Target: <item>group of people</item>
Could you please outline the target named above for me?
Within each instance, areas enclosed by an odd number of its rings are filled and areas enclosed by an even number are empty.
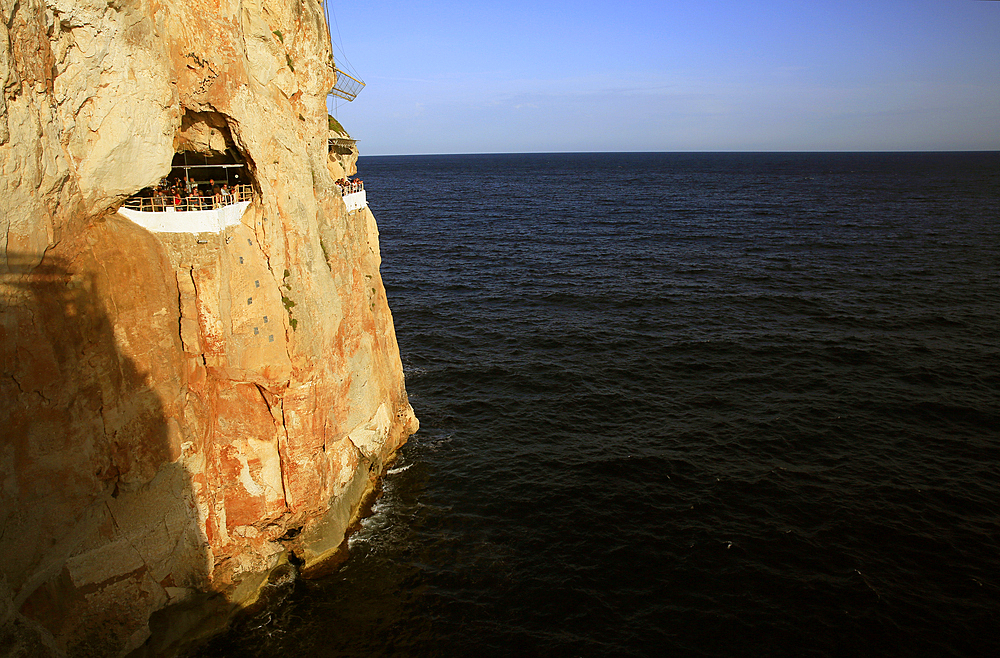
[[[172,207],[177,210],[203,210],[219,208],[240,201],[240,193],[239,186],[231,187],[225,183],[217,185],[213,179],[206,183],[198,184],[185,175],[183,180],[177,177],[162,180],[159,185],[146,194],[149,198],[154,211],[162,211],[168,207]]]
[[[335,182],[341,189],[342,196],[352,193],[362,191],[364,188],[362,179],[357,179],[341,178]]]

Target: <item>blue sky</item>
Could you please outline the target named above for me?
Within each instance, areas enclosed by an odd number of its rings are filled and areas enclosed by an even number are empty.
[[[1000,150],[1000,2],[989,0],[808,0],[619,2],[487,0],[456,2],[332,0],[334,53],[339,63],[355,71],[368,85],[353,103],[328,103],[365,155],[440,153],[596,151]]]

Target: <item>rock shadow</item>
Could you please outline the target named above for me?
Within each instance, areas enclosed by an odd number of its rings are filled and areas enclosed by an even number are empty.
[[[129,323],[141,322],[144,278],[122,274],[123,264],[104,261],[90,248],[69,256],[47,255],[43,258],[8,252],[0,266],[0,557],[0,655],[158,655],[170,652],[173,641],[191,631],[193,621],[150,640],[150,615],[166,607],[179,607],[204,596],[213,559],[199,522],[199,511],[188,471],[182,463],[177,422],[163,400],[160,374],[171,367],[156,361],[174,346],[140,344],[136,337],[162,335],[129,331]]]

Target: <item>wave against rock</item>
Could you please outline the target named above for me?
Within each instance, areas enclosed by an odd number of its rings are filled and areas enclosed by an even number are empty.
[[[393,453],[418,426],[406,395],[391,316],[381,280],[377,227],[368,206],[349,212],[334,181],[354,173],[357,151],[339,132],[331,142],[325,99],[335,77],[322,5],[314,0],[0,0],[0,360],[0,645],[31,655],[162,655],[226,622],[229,612],[256,599],[271,573],[292,559],[310,569],[336,550],[360,502]],[[238,221],[219,222],[217,231],[203,233],[150,231],[117,212],[125,200],[200,158],[206,163],[236,162],[252,197]]]

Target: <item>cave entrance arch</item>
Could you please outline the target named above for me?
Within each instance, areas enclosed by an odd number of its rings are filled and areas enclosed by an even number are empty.
[[[153,186],[142,189],[124,201],[122,209],[140,212],[161,212],[203,210],[215,210],[251,200],[259,191],[252,160],[245,155],[234,140],[225,116],[216,112],[201,112],[186,110],[174,139],[174,152],[169,171]]]
[[[216,112],[200,112],[188,110],[183,115],[181,125],[174,139],[174,153],[169,178],[183,180],[187,178],[199,186],[227,184],[231,186],[256,185],[246,157],[237,146],[225,116]]]

